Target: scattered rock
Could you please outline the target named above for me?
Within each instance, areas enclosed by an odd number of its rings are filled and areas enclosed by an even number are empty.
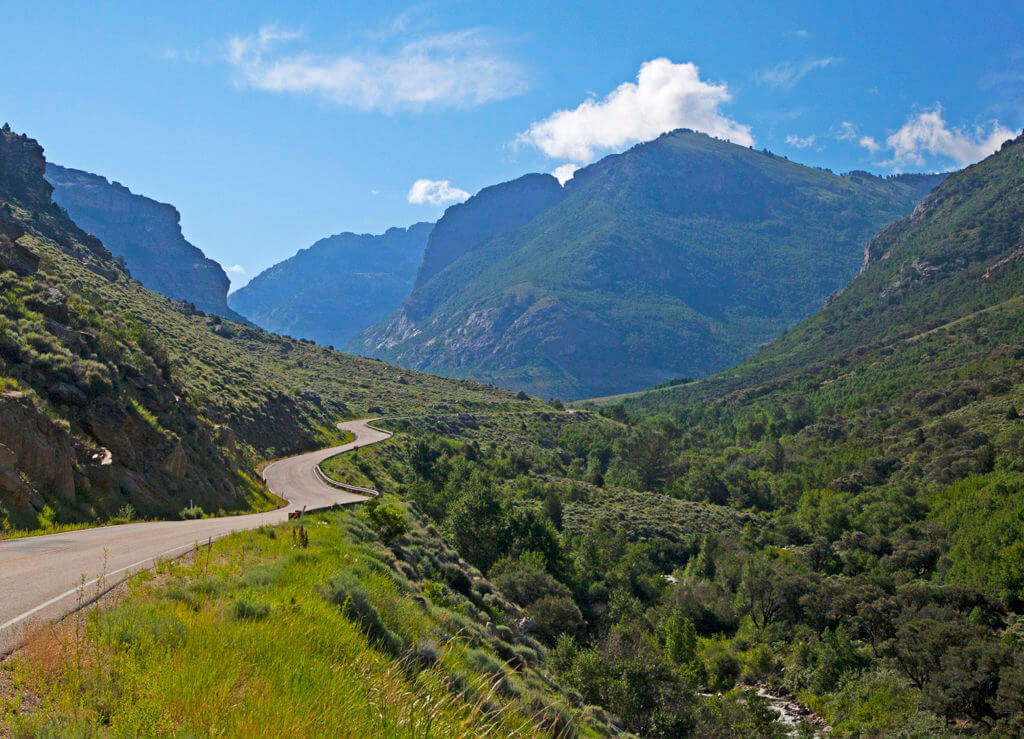
[[[81,407],[87,405],[87,397],[85,393],[76,386],[63,382],[59,382],[48,388],[49,395],[54,398],[68,405],[72,405]]]
[[[301,398],[308,401],[320,403],[321,397],[319,393],[310,389],[303,389],[299,394]]]

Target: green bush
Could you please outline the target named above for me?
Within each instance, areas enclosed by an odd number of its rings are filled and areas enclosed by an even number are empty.
[[[268,604],[252,600],[245,597],[241,597],[234,601],[232,608],[232,613],[234,618],[240,620],[261,620],[267,617],[270,612],[270,607]]]
[[[351,572],[343,571],[331,578],[324,590],[324,597],[329,601],[339,606],[346,617],[355,622],[377,647],[393,656],[399,656],[406,650],[402,638],[389,630],[370,601],[369,595],[363,583]]]

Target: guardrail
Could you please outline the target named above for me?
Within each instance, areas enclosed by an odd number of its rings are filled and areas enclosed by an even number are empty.
[[[366,495],[370,497],[380,497],[380,492],[373,489],[356,486],[337,481],[329,477],[318,464],[314,469],[314,473],[320,481],[332,487],[350,492]]]

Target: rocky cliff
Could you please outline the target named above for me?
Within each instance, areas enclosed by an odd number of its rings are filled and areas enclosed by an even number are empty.
[[[182,388],[174,381],[166,349],[145,326],[144,317],[111,306],[97,290],[111,284],[143,292],[97,239],[80,230],[50,198],[51,186],[43,179],[45,160],[38,142],[6,130],[0,132],[0,373],[0,525],[30,526],[46,505],[66,521],[108,515],[127,502],[147,515],[175,515],[190,499],[210,510],[247,507],[252,488],[229,451],[216,443],[210,424],[202,420],[195,408],[181,402]]]
[[[184,238],[181,229],[179,212],[172,206],[131,192],[127,187],[95,174],[47,163],[46,178],[53,187],[53,200],[64,208],[79,227],[99,238],[114,255],[123,258],[132,276],[149,288],[172,298],[191,302],[200,310],[236,320],[241,318],[228,307],[226,299],[230,281],[221,266]]]

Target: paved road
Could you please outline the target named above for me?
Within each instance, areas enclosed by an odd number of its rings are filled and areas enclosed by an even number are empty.
[[[366,420],[337,424],[340,429],[353,432],[356,438],[350,443],[276,461],[265,468],[263,475],[269,490],[290,502],[285,507],[271,512],[188,521],[145,522],[97,528],[4,541],[0,541],[0,655],[17,645],[28,628],[35,624],[58,618],[77,606],[82,592],[87,597],[95,595],[102,585],[111,585],[124,579],[131,573],[154,565],[157,559],[172,557],[186,552],[198,542],[203,543],[235,531],[286,521],[288,511],[306,506],[309,510],[366,500],[366,496],[331,487],[316,475],[317,465],[329,457],[351,449],[379,442],[389,437],[391,433],[371,427]]]

